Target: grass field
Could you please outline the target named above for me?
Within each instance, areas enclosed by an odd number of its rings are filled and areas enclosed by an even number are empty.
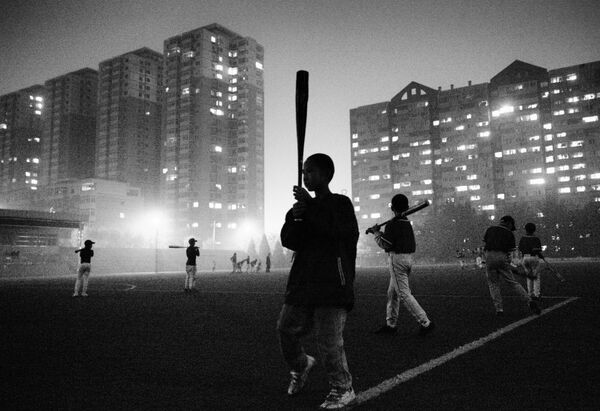
[[[290,410],[316,409],[327,393],[326,375],[321,367],[314,368],[304,392],[295,398],[287,398],[288,371],[280,355],[275,327],[288,273],[248,274],[209,273],[200,275],[195,294],[183,294],[183,274],[141,275],[91,275],[88,298],[71,298],[74,278],[0,280],[1,344],[0,398],[2,409],[57,410],[103,409],[168,410]],[[372,331],[384,323],[388,275],[385,269],[362,269],[357,273],[355,309],[350,313],[345,333],[346,349],[355,390],[363,402],[353,408],[358,410],[431,409],[441,410],[556,409],[600,409],[600,331],[598,317],[600,305],[600,263],[555,263],[568,282],[560,284],[547,272],[541,278],[545,312],[532,319],[528,309],[517,298],[508,296],[505,303],[506,318],[496,319],[482,270],[454,267],[416,267],[411,278],[413,291],[438,328],[425,338],[417,336],[418,326],[402,311],[402,329],[394,336],[373,335]],[[370,389],[398,375],[401,382],[385,393]],[[308,352],[316,353],[310,338],[307,342]]]

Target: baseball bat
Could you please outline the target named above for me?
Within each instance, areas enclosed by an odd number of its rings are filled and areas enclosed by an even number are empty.
[[[425,201],[409,208],[398,216],[396,216],[380,224],[377,224],[371,227],[366,230],[365,234],[374,233],[376,227],[382,227],[391,222],[399,218],[405,217],[423,209],[429,206],[432,203],[428,200]]]
[[[169,245],[168,248],[188,248],[185,246],[173,245]]]
[[[296,112],[297,149],[298,149],[297,155],[298,161],[298,187],[302,187],[302,180],[303,158],[305,137],[307,117],[308,89],[308,82],[309,72],[300,69],[296,74],[296,92],[295,96]]]

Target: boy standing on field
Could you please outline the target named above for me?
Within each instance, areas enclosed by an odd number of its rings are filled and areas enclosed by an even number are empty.
[[[356,250],[358,238],[358,227],[353,205],[348,197],[330,192],[329,185],[334,173],[334,164],[330,157],[324,154],[314,154],[305,160],[303,173],[306,189],[315,193],[314,199],[304,188],[295,186],[293,190],[297,201],[287,213],[281,232],[282,245],[296,253],[290,272],[285,294],[285,300],[277,325],[282,353],[291,370],[291,379],[288,389],[288,395],[295,395],[301,391],[313,366],[316,362],[315,358],[306,354],[300,339],[314,330],[320,360],[324,366],[328,376],[330,391],[320,409],[340,409],[351,403],[356,397],[352,387],[352,377],[349,371],[344,349],[343,332],[348,312],[354,307],[354,285]]]
[[[74,252],[80,254],[80,266],[79,266],[77,279],[75,285],[73,297],[78,297],[80,294],[83,298],[88,296],[87,291],[88,286],[89,276],[91,272],[91,259],[94,255],[94,251],[92,249],[92,245],[96,243],[88,239],[84,243],[84,248],[79,249]],[[81,294],[80,291],[80,286],[81,288]]]
[[[196,257],[200,256],[199,248],[195,245],[197,241],[193,238],[188,240],[189,246],[186,250],[186,277],[184,289],[185,293],[192,292],[196,277],[197,272]]]
[[[522,256],[522,265],[527,275],[527,290],[530,297],[534,300],[539,300],[540,296],[540,272],[539,274],[540,261],[539,256],[541,255],[542,247],[540,239],[534,235],[536,228],[534,223],[528,222],[530,223],[525,224],[526,235],[520,238],[518,249]]]
[[[413,263],[412,255],[416,249],[414,233],[411,222],[401,214],[409,208],[407,197],[402,194],[397,194],[392,199],[391,208],[395,216],[393,220],[386,225],[384,234],[380,230],[380,226],[376,224],[373,228],[376,243],[388,253],[388,264],[390,276],[390,281],[387,294],[386,324],[375,332],[381,334],[392,334],[396,332],[400,301],[420,326],[419,335],[426,335],[434,329],[434,323],[430,321],[425,311],[412,294],[409,285],[409,276],[411,272]]]

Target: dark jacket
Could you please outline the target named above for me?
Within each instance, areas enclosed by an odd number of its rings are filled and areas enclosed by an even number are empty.
[[[383,237],[387,246],[384,248],[386,252],[405,253],[415,253],[416,247],[414,233],[412,226],[409,220],[405,218],[400,218],[394,219],[386,225]]]
[[[484,244],[485,242],[484,250],[489,251],[500,251],[505,253],[509,253],[516,248],[515,243],[515,238],[511,230],[502,225],[495,226],[489,227],[486,231],[484,235]]]
[[[526,235],[520,238],[518,249],[523,254],[529,254],[533,256],[536,256],[540,254],[542,246],[539,238],[533,235]]]
[[[338,194],[331,194],[321,198],[315,198],[308,205],[302,221],[294,221],[292,210],[288,211],[281,233],[282,246],[295,251],[295,256],[288,280],[285,297],[285,304],[301,306],[324,306],[343,307],[350,311],[354,304],[354,293],[353,286],[355,274],[356,251],[359,232],[353,206],[349,198]]]

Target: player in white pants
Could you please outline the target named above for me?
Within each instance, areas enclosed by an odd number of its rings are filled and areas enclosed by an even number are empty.
[[[429,319],[426,313],[412,294],[409,285],[409,277],[412,267],[412,254],[416,249],[414,234],[411,223],[402,213],[408,209],[408,198],[400,193],[392,197],[391,208],[396,217],[386,225],[385,233],[381,233],[379,225],[375,225],[372,229],[376,243],[388,253],[388,258],[390,277],[387,295],[386,324],[375,332],[381,334],[392,334],[396,332],[400,301],[420,326],[420,335],[426,335],[434,328],[434,324]]]
[[[526,235],[520,238],[518,249],[522,256],[522,265],[527,275],[527,289],[529,296],[533,299],[539,299],[541,287],[540,280],[540,260],[539,256],[542,248],[540,238],[534,235],[536,228],[535,224],[530,222],[525,225]]]
[[[73,297],[81,296],[86,297],[88,296],[87,291],[88,286],[89,276],[91,272],[91,259],[94,255],[94,251],[92,249],[92,245],[96,243],[88,239],[84,243],[84,248],[76,250],[75,253],[80,253],[80,266],[79,266],[77,279],[75,284]]]

